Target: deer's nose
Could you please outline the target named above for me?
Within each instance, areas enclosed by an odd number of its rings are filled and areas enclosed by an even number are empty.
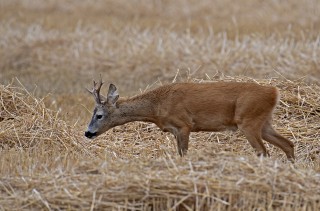
[[[86,137],[89,138],[93,138],[98,134],[96,133],[91,133],[90,131],[86,131],[85,134]]]

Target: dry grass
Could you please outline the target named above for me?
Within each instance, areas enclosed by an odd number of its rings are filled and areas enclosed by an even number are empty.
[[[234,210],[320,210],[320,105],[319,68],[320,54],[319,19],[320,4],[315,0],[270,1],[246,0],[156,1],[141,0],[131,1],[76,1],[2,0],[0,6],[0,210]],[[211,81],[248,81],[277,86],[281,92],[281,101],[275,112],[274,124],[278,131],[295,143],[297,160],[294,165],[287,162],[282,151],[272,146],[266,145],[272,157],[263,159],[257,157],[242,134],[229,132],[217,133],[192,133],[189,154],[184,159],[177,156],[175,141],[172,135],[162,132],[153,125],[145,123],[131,123],[111,130],[93,141],[86,140],[83,135],[94,101],[83,91],[100,72],[105,81],[117,84],[121,95],[131,95],[173,80],[198,82]],[[14,76],[20,80],[11,80]]]
[[[6,148],[32,148],[36,149],[44,145],[45,148],[53,148],[56,150],[64,150],[69,149],[73,151],[80,151],[83,147],[78,140],[79,138],[76,134],[73,128],[67,125],[64,121],[60,120],[57,113],[45,107],[43,99],[37,99],[25,89],[9,85],[5,86],[1,85],[1,93],[0,97],[1,101],[0,117],[1,131],[0,137],[1,139],[1,147]],[[54,145],[64,148],[60,149],[54,148]]]
[[[261,161],[244,157],[239,157],[229,153],[218,153],[208,159],[205,152],[182,160],[165,157],[161,159],[148,161],[141,159],[125,161],[119,160],[115,162],[108,158],[104,160],[88,160],[75,162],[58,171],[43,169],[46,173],[40,175],[14,176],[2,180],[1,206],[5,209],[65,209],[73,210],[105,209],[109,210],[113,209],[150,210],[172,210],[184,208],[194,210],[240,209],[245,210],[249,208],[255,209],[310,210],[319,210],[319,177],[312,170],[304,170],[270,161]]]
[[[45,108],[43,101],[37,99],[23,89],[10,86],[1,86],[1,141],[0,173],[2,178],[0,189],[1,198],[0,203],[2,209],[85,209],[123,209],[146,210],[190,209],[194,210],[239,209],[290,209],[316,210],[320,208],[319,188],[320,182],[320,139],[319,127],[320,115],[319,100],[320,87],[316,85],[306,85],[305,83],[270,79],[256,81],[262,84],[271,84],[280,88],[283,96],[275,115],[276,129],[295,142],[297,158],[294,165],[287,163],[284,154],[278,149],[268,146],[272,158],[262,159],[257,157],[243,136],[239,133],[234,134],[230,132],[218,133],[192,133],[189,155],[183,159],[177,156],[173,137],[166,133],[161,132],[152,125],[143,123],[134,123],[115,128],[91,143],[81,137],[82,131],[77,131],[58,118],[58,114]],[[253,79],[241,77],[236,78],[220,77],[209,81],[253,81]],[[204,80],[191,79],[197,83]]]
[[[4,1],[0,6],[1,64],[1,81],[10,81],[12,76],[17,76],[28,89],[33,89],[35,84],[39,87],[38,92],[43,95],[49,93],[67,94],[83,92],[84,84],[89,84],[93,77],[102,73],[107,80],[118,84],[125,93],[142,88],[158,79],[168,82],[179,68],[183,73],[189,69],[193,72],[197,70],[195,76],[203,78],[205,74],[213,75],[218,71],[228,75],[243,75],[259,78],[272,77],[280,74],[289,79],[305,78],[307,82],[318,82],[320,78],[319,64],[320,56],[319,18],[320,4],[315,0],[282,2],[276,0],[269,3],[252,0],[235,3],[229,0],[219,0],[213,3],[207,0],[197,1],[142,1],[94,1],[69,1],[55,0],[43,2],[34,0],[16,1]]]

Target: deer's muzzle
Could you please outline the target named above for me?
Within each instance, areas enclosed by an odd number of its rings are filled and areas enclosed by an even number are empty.
[[[95,138],[97,135],[96,131],[95,133],[91,133],[90,131],[86,131],[85,134],[86,137],[92,139],[90,138]]]

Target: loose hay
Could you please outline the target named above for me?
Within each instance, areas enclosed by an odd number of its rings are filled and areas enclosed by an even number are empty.
[[[56,147],[60,148],[54,150],[59,150],[82,151],[84,146],[79,140],[79,134],[76,133],[75,130],[59,119],[58,113],[46,108],[43,99],[38,99],[22,87],[16,87],[10,84],[6,86],[0,84],[0,148],[37,148],[44,145],[46,149],[51,149]]]
[[[246,210],[250,209],[315,210],[320,209],[319,195],[320,175],[309,169],[298,169],[290,164],[285,165],[271,160],[262,160],[245,157],[239,157],[230,153],[219,153],[209,157],[204,152],[199,155],[192,155],[185,159],[166,157],[155,160],[135,159],[126,161],[122,160],[113,161],[109,159],[103,160],[86,160],[66,171],[59,172],[51,171],[37,175],[26,176],[22,175],[2,179],[1,186],[1,205],[3,209],[51,209],[88,210],[92,208],[112,210],[120,209],[141,210],[175,210],[185,208],[184,210],[212,210],[239,209]]]
[[[272,158],[257,158],[242,134],[227,132],[219,133],[192,133],[189,155],[183,158],[177,156],[174,139],[171,135],[161,132],[151,124],[141,123],[131,123],[114,129],[93,141],[85,143],[82,137],[82,128],[68,126],[56,113],[47,109],[41,100],[35,98],[22,88],[1,85],[1,146],[10,145],[2,148],[0,152],[0,172],[1,177],[0,188],[0,208],[4,210],[17,210],[41,209],[56,210],[60,209],[75,210],[103,209],[112,210],[240,210],[256,209],[267,210],[273,209],[280,210],[320,210],[320,136],[319,132],[320,112],[319,104],[320,98],[320,87],[316,85],[309,85],[299,81],[286,81],[270,79],[256,81],[261,84],[269,84],[277,86],[281,92],[281,101],[275,112],[274,124],[279,132],[295,142],[296,150],[296,164],[287,163],[282,152],[274,147],[268,146]],[[214,81],[220,80],[229,81],[254,81],[252,78],[221,76],[204,80],[190,79],[195,82]],[[51,153],[45,153],[44,149],[50,149]]]
[[[319,73],[320,47],[319,25],[320,17],[318,13],[320,7],[319,0],[293,1],[227,0],[201,0],[151,1],[147,0],[129,1],[125,0],[105,1],[52,0],[48,1],[30,0],[2,0],[0,4],[0,83],[5,84],[17,75],[29,91],[37,83],[36,96],[43,96],[53,92],[51,108],[62,109],[62,115],[47,109],[42,99],[36,98],[19,86],[0,85],[0,204],[0,210],[212,210],[320,210],[320,161],[319,108],[320,102]],[[251,78],[214,75],[219,72],[229,75],[245,75],[256,78],[258,83],[276,85],[281,91],[281,101],[276,110],[273,124],[278,131],[295,143],[297,160],[294,165],[287,163],[283,152],[275,147],[267,145],[271,158],[259,159],[241,133],[192,133],[188,156],[182,159],[177,156],[175,140],[172,135],[160,131],[153,124],[133,123],[113,129],[92,142],[83,138],[84,125],[90,118],[84,107],[91,109],[90,97],[83,94],[83,88],[93,76],[101,73],[106,81],[116,83],[123,93],[137,93],[138,88],[158,79],[165,82],[171,81],[173,73],[178,69],[182,72],[197,70],[189,79],[196,82],[224,80],[241,81],[256,81]],[[205,80],[192,79],[207,75]],[[274,76],[282,78],[264,80]]]
[[[42,2],[38,0],[2,0],[0,4],[0,70],[0,82],[5,82],[16,76],[31,90],[34,84],[41,88],[37,91],[45,96],[48,92],[72,95],[82,93],[84,84],[89,84],[93,76],[102,73],[104,77],[121,87],[121,92],[134,91],[159,78],[168,81],[177,69],[184,71],[197,69],[196,77],[202,77],[206,73],[222,72],[228,75],[245,75],[256,78],[278,76],[277,72],[290,79],[305,77],[307,82],[320,82],[320,50],[319,43],[320,17],[316,11],[320,11],[320,4],[318,0],[299,0],[266,2],[258,0],[239,0],[235,2],[231,0],[186,0],[164,1],[136,0],[137,1],[115,0],[80,1],[76,0],[53,0]]]

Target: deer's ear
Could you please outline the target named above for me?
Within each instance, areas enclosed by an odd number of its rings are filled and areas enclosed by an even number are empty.
[[[118,94],[116,86],[112,84],[110,84],[108,93],[107,98],[106,104],[107,103],[109,105],[115,106],[116,103],[119,97],[119,94]]]

